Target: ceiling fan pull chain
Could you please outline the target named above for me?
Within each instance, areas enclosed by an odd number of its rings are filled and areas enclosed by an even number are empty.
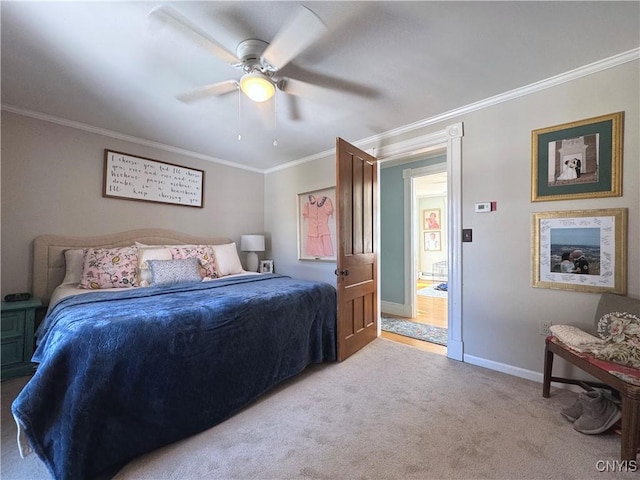
[[[242,94],[240,89],[238,88],[237,93],[238,91],[238,132],[237,141],[241,141],[242,137],[241,132],[242,128],[241,117],[241,100]]]
[[[277,122],[277,105],[276,96],[274,96],[273,99],[274,119],[274,127],[275,133],[273,143],[272,142],[273,147],[278,147],[277,136],[278,127]]]

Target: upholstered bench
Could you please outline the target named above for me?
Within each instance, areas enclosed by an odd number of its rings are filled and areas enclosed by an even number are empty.
[[[640,444],[640,369],[600,359],[588,353],[581,353],[571,349],[553,336],[548,336],[545,342],[544,376],[543,383],[543,397],[547,399],[550,395],[550,388],[551,382],[579,385],[586,390],[593,390],[593,388],[607,388],[613,390],[619,394],[621,401],[621,460],[635,460]],[[626,313],[640,317],[640,300],[612,294],[602,294],[596,311],[594,325],[594,333],[599,321],[604,315],[615,312]],[[554,355],[558,355],[566,361],[594,377],[598,382],[552,376],[552,371]]]

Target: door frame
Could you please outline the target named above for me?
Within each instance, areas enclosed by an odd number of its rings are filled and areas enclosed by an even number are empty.
[[[378,169],[383,163],[437,150],[445,150],[447,161],[447,233],[448,243],[447,247],[448,269],[448,334],[447,357],[463,362],[462,317],[462,220],[461,216],[462,206],[462,149],[463,123],[459,122],[448,126],[442,130],[406,141],[387,145],[375,150],[375,155],[378,160]],[[411,245],[405,242],[404,262],[406,271],[408,265],[411,270]],[[410,217],[407,224],[407,214],[405,209],[405,231],[409,233],[412,223]],[[405,300],[408,293],[407,285],[405,285]],[[382,276],[378,275],[378,289],[380,280]]]

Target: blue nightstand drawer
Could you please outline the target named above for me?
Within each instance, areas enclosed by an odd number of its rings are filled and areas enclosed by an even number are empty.
[[[4,379],[33,373],[37,365],[30,362],[33,354],[35,313],[37,308],[41,307],[41,300],[35,298],[24,301],[10,302],[1,302],[1,343],[0,347],[1,353],[1,378]]]
[[[17,337],[16,339],[8,341],[2,341],[1,348],[1,362],[3,367],[22,363],[24,360],[24,342],[23,337]]]
[[[22,336],[24,331],[25,319],[25,311],[15,311],[11,312],[3,312],[1,320],[1,334],[3,339],[12,336]]]

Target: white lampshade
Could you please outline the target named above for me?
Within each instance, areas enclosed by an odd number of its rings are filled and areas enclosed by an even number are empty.
[[[263,235],[241,235],[241,250],[248,252],[246,256],[247,271],[257,272],[259,262],[258,255],[254,252],[265,251],[265,243]]]
[[[261,252],[265,250],[265,240],[263,235],[241,235],[241,251],[257,252]]]
[[[240,88],[250,99],[256,102],[263,102],[269,100],[275,93],[275,87],[272,81],[264,74],[258,71],[253,71],[255,72],[248,73],[242,76],[240,80]]]

